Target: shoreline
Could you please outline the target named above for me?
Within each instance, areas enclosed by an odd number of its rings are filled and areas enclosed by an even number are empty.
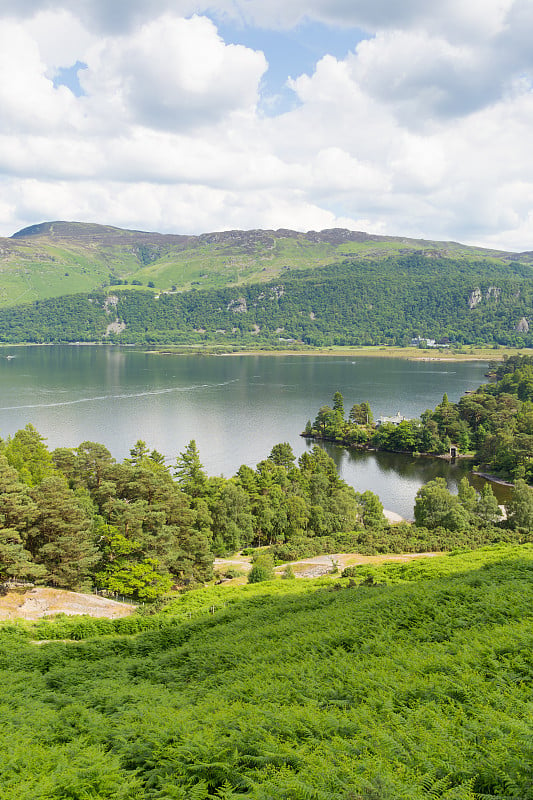
[[[514,483],[505,480],[497,476],[488,473],[476,471],[472,471],[472,474],[482,478],[492,483],[498,484],[507,487],[514,488]]]
[[[363,358],[369,357],[378,358],[392,358],[423,362],[437,362],[502,361],[504,356],[521,355],[531,355],[533,350],[526,348],[502,348],[497,350],[487,347],[472,348],[469,352],[455,352],[447,350],[423,351],[414,347],[376,346],[307,348],[303,349],[292,348],[282,349],[242,349],[234,351],[224,351],[223,346],[219,348],[215,345],[175,345],[175,349],[168,347],[148,347],[144,344],[100,342],[70,342],[56,343],[32,342],[0,343],[0,350],[27,347],[104,347],[138,349],[148,354],[157,355],[196,355],[222,357],[265,356],[273,357],[296,356],[317,357],[315,356]]]
[[[399,514],[398,513],[385,508],[383,508],[383,514],[387,520],[391,524],[398,524],[404,522],[412,522],[409,520]]]
[[[191,347],[191,351],[166,349],[160,350],[152,348],[144,352],[156,355],[196,355],[222,357],[265,356],[273,357],[296,356],[312,357],[321,356],[327,357],[376,358],[390,358],[424,362],[439,362],[502,361],[504,356],[519,355],[531,355],[533,351],[525,349],[505,348],[498,350],[493,350],[489,348],[480,348],[467,353],[448,353],[441,355],[420,355],[419,348],[406,348],[375,346],[376,347],[327,348],[272,350],[255,350],[255,349],[226,352]]]

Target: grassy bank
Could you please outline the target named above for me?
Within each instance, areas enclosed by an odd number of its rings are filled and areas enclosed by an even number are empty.
[[[255,348],[243,348],[235,350],[223,346],[209,345],[202,346],[196,345],[158,348],[151,348],[149,352],[156,354],[189,354],[236,356],[258,355],[263,356],[332,356],[388,358],[397,358],[409,360],[438,361],[500,361],[506,356],[519,355],[530,355],[532,350],[501,347],[465,347],[459,350],[443,349],[423,349],[412,347],[388,347],[384,346],[350,347],[341,346],[321,348],[305,347],[281,349]]]

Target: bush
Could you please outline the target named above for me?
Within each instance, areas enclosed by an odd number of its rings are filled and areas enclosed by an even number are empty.
[[[229,567],[224,573],[224,578],[229,579],[233,579],[238,577],[242,577],[245,573],[241,570],[235,567]]]
[[[274,562],[272,556],[267,553],[262,553],[255,558],[250,572],[248,576],[248,583],[254,583],[271,580],[275,578],[274,567]]]
[[[291,579],[295,579],[295,575],[293,570],[291,564],[287,564],[281,576],[284,580]]]

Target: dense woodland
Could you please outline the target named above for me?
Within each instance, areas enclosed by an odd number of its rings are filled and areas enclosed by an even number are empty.
[[[532,546],[501,546],[381,567],[358,567],[350,580],[332,577],[314,581],[280,581],[189,592],[155,616],[138,615],[117,621],[67,618],[28,625],[3,625],[0,631],[0,679],[3,685],[0,778],[3,800],[232,800],[360,800],[533,800],[533,732],[531,711],[533,582]]]
[[[494,366],[495,382],[482,385],[474,392],[466,394],[456,403],[451,403],[446,395],[436,409],[424,412],[420,419],[405,420],[396,425],[391,423],[375,426],[371,409],[366,402],[355,403],[346,416],[343,396],[338,391],[334,396],[332,406],[322,406],[313,422],[308,421],[305,431],[307,437],[332,440],[347,446],[364,447],[403,452],[418,452],[438,455],[448,453],[452,444],[458,446],[461,453],[470,453],[476,464],[500,477],[533,483],[533,356],[513,356]]]
[[[384,260],[350,260],[310,272],[290,270],[274,282],[228,288],[156,294],[146,290],[113,290],[111,303],[105,292],[68,296],[0,310],[0,342],[51,342],[100,341],[154,344],[218,342],[238,346],[262,343],[274,346],[297,342],[313,346],[338,345],[409,345],[414,337],[430,338],[449,344],[497,344],[521,347],[533,346],[533,328],[529,331],[533,294],[533,280],[530,267],[515,261],[505,266],[488,260],[469,261],[415,254],[391,256]],[[108,329],[112,322],[126,327],[121,331]]]

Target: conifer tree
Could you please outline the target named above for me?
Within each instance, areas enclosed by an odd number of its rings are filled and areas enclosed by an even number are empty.
[[[24,429],[17,431],[13,437],[9,437],[3,451],[10,465],[17,470],[22,481],[31,486],[39,484],[47,476],[55,473],[55,468],[51,455],[46,445],[45,440],[31,424],[27,424]]]
[[[174,474],[181,489],[191,496],[200,496],[204,491],[207,479],[207,476],[203,469],[195,440],[191,440],[184,451],[177,456]]]
[[[38,513],[34,522],[28,532],[28,547],[36,561],[46,567],[48,579],[54,584],[66,588],[76,588],[81,586],[87,578],[91,569],[97,563],[98,555],[93,535],[91,520],[63,477],[53,476],[43,480],[40,485],[31,489],[31,495],[38,508]]]
[[[344,403],[343,396],[340,391],[335,391],[333,398],[333,410],[339,413],[343,420],[345,415],[344,408]]]

